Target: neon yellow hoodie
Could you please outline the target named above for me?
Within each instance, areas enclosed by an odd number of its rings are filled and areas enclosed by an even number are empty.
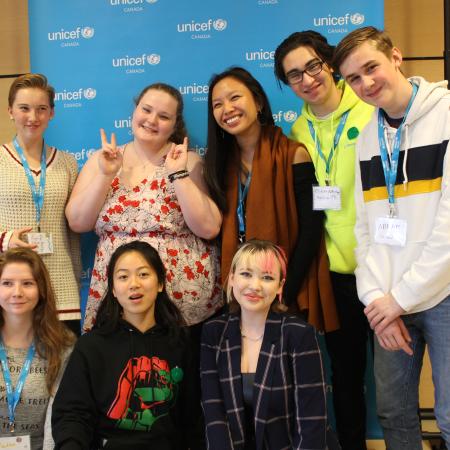
[[[341,188],[341,210],[337,211],[331,210],[325,210],[326,249],[330,262],[330,270],[339,273],[349,274],[354,272],[356,265],[354,251],[356,244],[354,233],[354,227],[356,219],[354,196],[355,146],[358,136],[371,118],[374,108],[360,100],[348,85],[342,79],[337,86],[343,93],[339,106],[333,113],[322,119],[318,119],[312,112],[308,104],[303,105],[301,115],[294,124],[291,130],[291,137],[306,146],[314,164],[318,182],[321,186],[325,186],[325,163],[319,155],[314,141],[308,128],[308,120],[312,121],[316,134],[316,139],[320,141],[322,151],[327,159],[332,146],[335,133],[341,117],[346,111],[350,110],[347,120],[331,163],[331,184]]]

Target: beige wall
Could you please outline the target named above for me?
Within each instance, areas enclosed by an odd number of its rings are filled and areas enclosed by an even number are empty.
[[[0,17],[0,75],[13,75],[30,71],[29,54],[28,11],[27,4],[27,0],[2,0],[1,4],[2,8],[2,13]],[[0,78],[0,142],[9,141],[14,132],[14,129],[10,121],[7,112],[7,97],[12,78]]]

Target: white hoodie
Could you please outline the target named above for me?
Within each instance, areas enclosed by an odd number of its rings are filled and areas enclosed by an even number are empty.
[[[419,77],[414,77],[409,80],[420,87],[403,127],[395,193],[397,217],[407,222],[407,239],[405,247],[397,247],[374,243],[374,229],[377,218],[386,217],[389,211],[387,191],[381,161],[378,140],[377,114],[375,114],[358,139],[355,180],[355,196],[357,217],[355,228],[357,247],[355,251],[357,262],[356,276],[359,298],[366,305],[390,292],[401,307],[408,313],[423,311],[431,308],[450,295],[450,150],[450,91],[446,90],[447,82],[431,83]]]

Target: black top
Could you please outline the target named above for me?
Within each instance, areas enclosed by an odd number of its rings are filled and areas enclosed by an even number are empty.
[[[243,395],[245,414],[245,450],[256,450],[255,435],[254,419],[253,402],[253,389],[254,383],[255,373],[242,373],[242,381]]]

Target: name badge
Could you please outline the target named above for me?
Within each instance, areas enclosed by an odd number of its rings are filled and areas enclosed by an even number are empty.
[[[30,435],[21,436],[3,437],[0,438],[0,449],[4,449],[25,450],[31,450]]]
[[[313,186],[313,210],[341,210],[341,192],[339,187],[335,186]]]
[[[385,217],[381,217],[376,220],[375,235],[375,242],[380,244],[384,244],[392,246],[399,246],[404,247],[406,243],[407,231],[407,222],[404,220],[396,218]]]
[[[25,235],[28,243],[37,245],[36,252],[42,255],[53,254],[53,248],[52,233],[32,232]]]

